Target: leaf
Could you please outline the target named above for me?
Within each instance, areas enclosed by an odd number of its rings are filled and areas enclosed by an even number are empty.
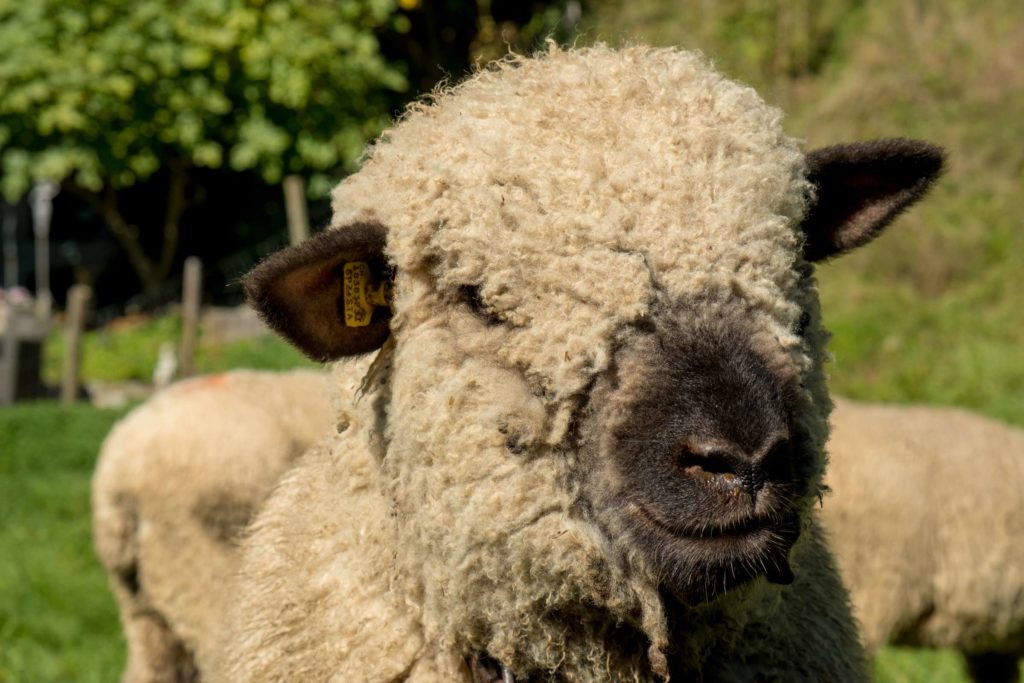
[[[391,26],[397,10],[392,0],[350,0],[340,3],[305,0],[254,2],[247,0],[36,0],[0,3],[0,138],[3,155],[3,191],[16,194],[24,191],[33,176],[62,173],[96,189],[108,184],[128,186],[152,175],[167,157],[190,159],[198,166],[219,167],[227,154],[232,169],[256,169],[267,178],[278,178],[286,167],[291,172],[323,171],[339,174],[353,165],[368,137],[376,133],[398,102],[392,94],[408,89],[400,69],[383,58],[376,32]]]

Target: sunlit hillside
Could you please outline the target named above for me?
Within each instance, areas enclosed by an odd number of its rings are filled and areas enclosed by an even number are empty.
[[[602,3],[587,39],[695,47],[704,50],[726,73],[746,80],[787,111],[787,129],[812,147],[865,138],[903,136],[924,138],[945,146],[949,154],[948,172],[929,198],[900,220],[871,247],[820,269],[827,323],[834,331],[832,380],[837,391],[860,398],[959,404],[1024,425],[1024,303],[1018,289],[1024,273],[1024,143],[1024,4],[1010,0],[927,3],[906,0],[863,2],[852,0],[676,3],[662,0]]]

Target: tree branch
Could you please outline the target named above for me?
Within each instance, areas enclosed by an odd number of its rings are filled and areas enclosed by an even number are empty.
[[[177,249],[180,232],[179,221],[188,204],[186,198],[187,165],[185,161],[179,157],[172,157],[168,162],[169,177],[168,196],[164,219],[162,244],[159,260],[155,269],[155,275],[157,280],[165,279],[169,274]]]
[[[153,262],[147,257],[140,244],[138,227],[128,223],[121,214],[117,201],[116,192],[111,185],[107,185],[102,196],[79,186],[70,180],[65,180],[61,186],[69,192],[83,200],[102,217],[110,230],[127,254],[129,261],[145,288],[153,287],[159,280],[155,275]]]

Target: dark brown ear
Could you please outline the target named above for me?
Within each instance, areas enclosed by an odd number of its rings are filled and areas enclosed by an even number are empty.
[[[389,336],[391,271],[384,256],[385,228],[376,224],[354,224],[338,229],[329,229],[301,244],[276,252],[254,268],[243,280],[247,299],[268,325],[313,359],[322,362],[378,349]]]
[[[807,156],[808,178],[816,187],[816,198],[805,219],[803,227],[806,237],[804,255],[808,261],[820,261],[859,247],[875,238],[900,213],[924,196],[943,169],[944,153],[942,149],[927,142],[904,139],[885,139],[867,142],[832,146],[810,152]]]

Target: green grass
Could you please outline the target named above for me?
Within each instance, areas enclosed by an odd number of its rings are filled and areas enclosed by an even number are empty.
[[[0,682],[21,683],[114,681],[123,665],[124,647],[115,604],[91,545],[89,491],[91,473],[101,439],[122,412],[98,410],[82,404],[67,409],[48,401],[0,409],[0,590]]]
[[[867,282],[851,268],[837,264],[821,274],[823,306],[834,337],[830,348],[835,359],[831,369],[833,390],[855,398],[894,402],[917,402],[966,406],[1019,425],[1024,425],[1024,333],[1013,296],[991,297],[984,279],[933,299],[921,297],[911,286]]]
[[[876,657],[873,668],[874,678],[877,683],[968,683],[963,661],[960,655],[954,652],[941,650],[937,651],[902,648],[887,648]]]
[[[306,358],[292,346],[275,336],[270,334],[245,341],[236,342],[219,347],[201,347],[197,355],[198,370],[205,373],[222,371],[234,368],[256,368],[268,370],[284,370],[299,367],[319,367],[314,363]]]
[[[91,544],[89,488],[91,475],[103,436],[125,411],[100,410],[81,404],[66,408],[51,402],[36,402],[0,409],[0,658],[0,683],[105,682],[116,680],[124,664],[124,644],[114,601]],[[176,340],[181,331],[178,319],[166,316],[119,329],[87,333],[83,351],[83,374],[86,379],[121,380],[150,378],[161,342]],[[214,348],[200,347],[196,361],[200,372],[215,372],[237,367],[283,369],[312,364],[285,343],[270,335]],[[60,365],[62,341],[59,334],[46,350],[46,373],[53,382]]]
[[[121,381],[128,380],[151,381],[161,345],[167,342],[179,344],[181,336],[181,322],[179,316],[164,316],[140,321],[135,324],[113,329],[107,328],[86,332],[82,346],[82,376],[87,380]],[[303,366],[315,367],[313,363],[307,360],[293,347],[274,335],[269,334],[252,339],[235,342],[221,346],[204,345],[201,338],[195,355],[198,372],[208,373],[243,367],[280,370]],[[43,373],[46,382],[56,385],[59,381],[64,350],[64,335],[58,328],[49,338],[44,350]]]

